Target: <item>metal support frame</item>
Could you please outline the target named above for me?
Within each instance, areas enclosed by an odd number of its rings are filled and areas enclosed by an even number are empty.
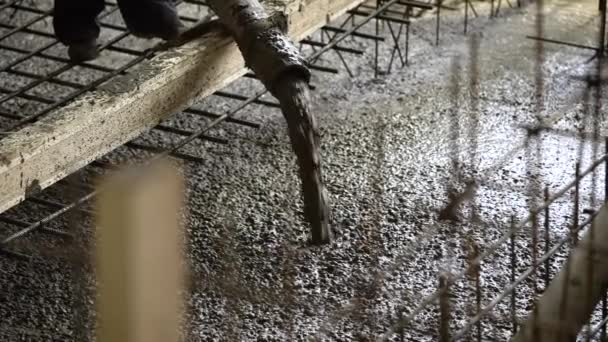
[[[353,10],[349,11],[349,16],[346,20],[355,23],[355,17],[367,17],[373,14],[375,32],[374,36],[379,37],[386,24],[388,29],[392,43],[388,45],[391,56],[384,71],[380,65],[379,56],[381,47],[380,44],[381,40],[376,40],[374,46],[374,54],[373,65],[375,77],[392,72],[394,63],[397,57],[402,67],[409,65],[410,38],[410,27],[413,18],[418,17],[431,10],[438,7],[432,3],[412,0],[402,0],[398,1],[376,0],[374,6],[364,4]],[[439,40],[439,26],[436,33],[436,39]],[[414,9],[419,11],[414,17],[413,13]],[[437,20],[439,20],[439,11],[437,15]],[[401,41],[403,36],[403,48]]]

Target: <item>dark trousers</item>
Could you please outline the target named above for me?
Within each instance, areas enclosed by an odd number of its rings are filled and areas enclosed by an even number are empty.
[[[144,37],[156,37],[168,39],[178,34],[179,22],[175,7],[174,0],[117,0],[118,5],[127,27],[134,35]],[[96,20],[98,15],[104,10],[104,0],[55,0],[53,24],[56,36],[63,43],[67,45],[92,42],[99,38],[100,28]]]

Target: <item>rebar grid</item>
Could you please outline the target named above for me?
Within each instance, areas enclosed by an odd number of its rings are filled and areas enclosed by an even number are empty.
[[[109,7],[100,17],[101,27],[118,31],[118,35],[101,46],[102,51],[119,53],[126,63],[118,67],[108,67],[96,62],[75,64],[58,54],[47,52],[60,45],[51,32],[31,27],[34,23],[50,19],[50,12],[16,1],[0,4],[0,9],[17,13],[33,14],[35,18],[18,25],[0,22],[0,28],[8,28],[9,32],[0,31],[0,51],[16,52],[22,55],[0,67],[0,72],[28,78],[30,82],[17,89],[0,89],[0,117],[6,118],[8,122],[1,122],[7,134],[54,111],[75,98],[93,89],[117,75],[128,73],[130,68],[142,61],[154,57],[156,44],[146,49],[123,48],[119,44],[130,36],[123,24],[109,23],[103,20],[118,11],[115,3],[108,3]],[[181,129],[162,123],[152,129],[160,133],[184,137],[180,142],[170,147],[155,146],[132,141],[124,146],[139,153],[152,153],[154,157],[143,159],[148,162],[167,155],[189,162],[202,162],[203,158],[178,151],[198,139],[225,145],[228,141],[208,134],[210,130],[225,122],[253,128],[260,127],[257,123],[233,117],[253,103],[271,108],[280,108],[277,102],[261,99],[267,92],[262,90],[251,97],[226,91],[217,91],[214,96],[239,103],[225,114],[194,107],[188,108],[180,113],[202,117],[211,120],[204,128],[194,131]],[[319,66],[315,64],[326,52],[335,51],[349,75],[354,76],[343,57],[343,53],[362,55],[363,51],[337,45],[349,38],[357,38],[374,42],[385,42],[385,37],[357,32],[372,20],[392,20],[384,14],[393,7],[405,12],[415,8],[428,9],[434,7],[422,1],[384,1],[371,11],[362,12],[359,7],[349,12],[346,19],[338,27],[329,25],[321,29],[319,42],[311,37],[301,42],[301,46],[307,45],[313,47],[313,53],[308,58],[311,69],[335,74],[339,68]],[[35,195],[25,201],[55,210],[51,214],[32,223],[12,218],[6,213],[0,215],[0,221],[20,229],[0,240],[0,253],[24,258],[29,256],[6,248],[12,243],[34,231],[38,230],[65,238],[71,238],[71,234],[44,227],[49,223],[76,209],[88,214],[93,213],[88,209],[82,208],[98,193],[91,186],[82,183],[78,185],[84,193],[79,199],[68,204]],[[49,43],[31,50],[10,46],[2,42],[17,33],[52,39]],[[35,58],[60,63],[60,67],[43,76],[17,69]],[[4,113],[2,106],[12,104],[17,97],[44,105],[31,114]],[[77,67],[92,71],[101,72],[102,76],[88,83],[67,81],[60,77]],[[46,83],[74,89],[65,96],[57,100],[46,96],[29,94]],[[100,160],[92,163],[87,169],[93,169],[98,172],[115,169],[115,165]],[[195,0],[180,1],[177,6],[188,4],[206,8],[204,2]],[[181,19],[187,23],[196,23],[198,19],[180,14]],[[392,49],[400,51],[399,36],[394,39]],[[380,67],[375,59],[374,71],[378,72]],[[410,23],[401,22],[399,30]],[[254,74],[247,74],[245,78],[255,78]]]
[[[50,30],[51,10],[42,10],[32,6],[20,4],[21,0],[0,5],[7,8],[5,12],[11,11],[7,23],[3,23],[0,27],[4,29],[0,35],[0,49],[21,55],[0,66],[0,73],[24,77],[28,80],[27,84],[16,89],[0,89],[0,106],[7,107],[8,102],[17,98],[21,98],[44,105],[32,113],[25,115],[18,113],[12,113],[3,116],[13,121],[1,124],[0,129],[5,132],[12,132],[42,117],[63,106],[77,97],[95,88],[114,77],[125,72],[147,58],[153,57],[154,49],[147,50],[126,48],[119,45],[130,36],[124,25],[117,25],[106,22],[112,14],[117,13],[119,7],[114,3],[107,3],[108,7],[100,16],[100,27],[107,29],[111,29],[120,33],[100,46],[100,52],[107,51],[121,53],[125,63],[118,68],[101,66],[94,63],[84,63],[76,64],[61,56],[50,52],[54,48],[60,45],[58,41],[54,39]],[[60,77],[77,67],[102,72],[103,75],[85,84],[62,81]],[[61,66],[44,75],[21,71],[19,67],[25,67],[37,58],[57,62]],[[34,49],[23,49],[10,44],[10,38],[18,35],[22,35],[30,39],[50,38],[50,42]],[[44,83],[48,83],[70,88],[66,95],[58,99],[51,99],[30,93],[45,93],[44,89],[36,89],[42,87]],[[11,24],[11,18],[17,15],[29,16],[33,18],[17,25]],[[183,22],[187,24],[196,23],[198,19],[186,16],[180,16]],[[188,3],[203,6],[199,0],[192,0],[185,2],[179,0],[177,4],[178,10],[182,4]],[[44,29],[35,29],[31,28],[37,23],[44,23]]]

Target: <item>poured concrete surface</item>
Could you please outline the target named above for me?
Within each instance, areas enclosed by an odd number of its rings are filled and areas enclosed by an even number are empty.
[[[441,46],[434,47],[434,17],[423,18],[412,26],[411,66],[374,80],[370,70],[372,45],[357,42],[371,53],[365,58],[345,57],[359,77],[316,75],[316,108],[322,133],[324,170],[333,205],[333,218],[337,236],[332,245],[312,249],[306,243],[308,228],[303,225],[294,157],[289,146],[285,124],[279,112],[253,107],[243,115],[262,124],[260,131],[225,125],[217,134],[232,139],[227,146],[204,144],[191,146],[184,150],[206,157],[205,165],[187,165],[189,205],[186,217],[189,256],[193,271],[187,330],[192,341],[302,340],[316,334],[335,341],[363,341],[386,331],[402,309],[407,313],[437,288],[439,269],[446,268],[462,270],[467,236],[484,249],[507,230],[512,213],[520,220],[526,213],[527,180],[540,180],[554,192],[573,178],[579,140],[551,134],[542,134],[541,177],[529,177],[522,143],[526,132],[517,126],[534,123],[534,42],[524,37],[533,33],[533,4],[523,10],[503,9],[500,18],[487,19],[488,7],[476,6],[482,17],[471,21],[471,31],[484,32],[480,47],[481,93],[477,161],[473,166],[468,163],[468,119],[466,88],[468,77],[468,43],[462,33],[462,13],[443,12]],[[57,257],[48,257],[48,236],[35,234],[28,248],[39,257],[30,263],[0,258],[0,341],[70,340],[72,332],[68,263]],[[546,108],[541,116],[563,130],[575,131],[581,124],[583,82],[572,79],[593,71],[590,51],[546,44],[545,84]],[[447,203],[447,185],[452,176],[450,157],[450,70],[453,57],[459,55],[463,70],[460,109],[462,159],[466,174],[485,179],[475,202],[479,220],[469,225],[467,209],[461,213],[462,223],[438,222],[438,213]],[[548,7],[546,35],[590,45],[595,41],[595,1],[561,2]],[[508,257],[506,246],[482,264],[483,303],[489,300],[509,282]],[[437,313],[426,309],[405,332],[405,341],[436,341]],[[511,335],[506,301],[483,323],[485,340],[504,341]],[[472,303],[471,283],[459,282],[454,285],[454,330],[461,326]],[[564,236],[572,216],[568,197],[552,208],[552,237]],[[523,271],[529,264],[529,231],[518,240],[518,271]],[[518,314],[524,316],[530,299],[530,281],[519,287]],[[182,118],[170,122],[176,127],[193,128],[196,124]],[[583,208],[589,206],[590,181],[583,184]],[[227,104],[211,100],[205,103],[212,108],[229,108]],[[142,139],[155,142],[164,138],[150,133]],[[235,84],[233,88],[248,92],[248,82]],[[589,165],[590,148],[587,144],[583,165]],[[15,213],[27,217],[34,214],[23,209]],[[112,158],[129,157],[121,149]],[[335,53],[324,58],[338,64]],[[383,49],[382,59],[385,63],[390,51]]]
[[[11,131],[0,142],[0,181],[4,185],[0,190],[0,213],[21,202],[32,193],[48,187],[147,131],[169,116],[187,108],[197,99],[209,96],[244,75],[247,71],[239,49],[230,36],[216,26],[211,25],[199,37],[167,51],[162,50],[141,60],[127,75],[119,75],[55,110],[52,114],[24,121],[29,125],[10,125],[4,130]],[[356,5],[362,0],[343,0],[330,2],[317,0],[308,2],[304,5],[294,1],[276,1],[268,4],[262,9],[270,13],[281,9],[289,22],[288,35],[297,42]]]

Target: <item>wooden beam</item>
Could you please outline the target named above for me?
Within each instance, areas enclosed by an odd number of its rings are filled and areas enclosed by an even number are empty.
[[[41,120],[0,140],[0,213],[17,204],[29,195],[48,187],[98,158],[138,136],[169,116],[186,108],[196,99],[211,95],[245,74],[244,62],[234,41],[218,32],[213,32],[177,48],[161,53],[150,61],[143,62],[129,75],[118,77]],[[268,11],[282,11],[289,18],[289,34],[292,39],[299,41],[364,1],[362,0],[277,0],[265,5]]]
[[[593,313],[606,294],[608,287],[608,206],[605,204],[599,211],[581,241],[573,247],[568,258],[558,273],[535,303],[534,310],[530,313],[511,342],[564,342],[577,341],[577,337],[582,331],[584,326],[589,323]]]
[[[101,185],[103,190],[97,200],[98,215],[97,224],[97,278],[99,284],[97,341],[104,342],[178,342],[182,307],[181,293],[185,282],[183,263],[183,237],[180,217],[183,203],[184,183],[174,167],[164,160],[144,169],[129,170],[111,177]]]

